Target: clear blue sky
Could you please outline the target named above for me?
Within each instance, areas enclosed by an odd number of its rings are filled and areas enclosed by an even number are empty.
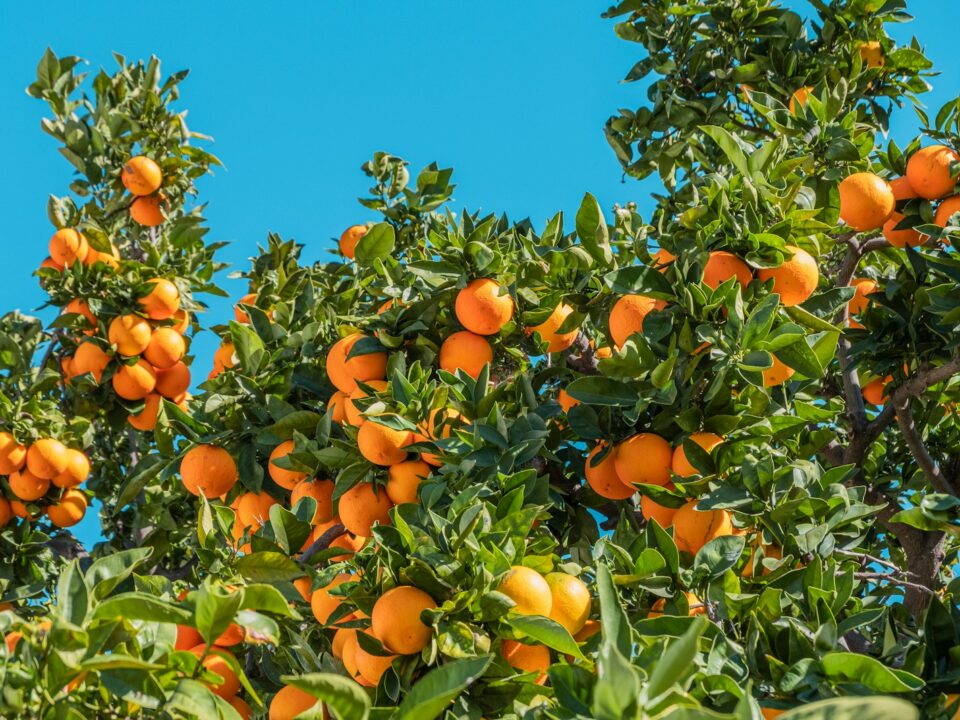
[[[636,199],[642,208],[656,181],[623,183],[618,165],[603,136],[603,122],[619,107],[636,107],[643,102],[642,87],[618,82],[638,58],[638,47],[614,38],[613,23],[598,16],[611,3],[574,0],[487,0],[479,4],[425,0],[404,3],[296,2],[269,4],[256,2],[202,3],[171,0],[161,5],[0,2],[0,137],[4,142],[4,170],[0,175],[0,196],[4,202],[5,272],[0,288],[0,309],[35,310],[45,299],[31,274],[45,255],[51,228],[44,213],[48,193],[65,194],[71,169],[39,126],[45,105],[24,95],[44,47],[86,58],[92,66],[113,69],[112,50],[133,58],[158,54],[166,72],[192,68],[180,101],[194,129],[215,136],[214,150],[228,166],[201,185],[213,239],[232,243],[219,257],[242,269],[270,230],[304,243],[306,260],[324,258],[344,226],[374,218],[354,200],[368,188],[359,165],[379,149],[407,157],[414,171],[432,161],[456,167],[456,206],[531,217],[538,226],[559,208],[573,214],[585,190],[595,193],[604,208]],[[926,101],[933,108],[960,91],[955,35],[960,9],[952,3],[913,0],[914,23],[893,28],[900,43],[917,33],[942,74]],[[208,334],[194,342],[199,378],[210,365],[214,339]],[[896,137],[907,137],[916,123],[911,111],[904,111],[895,126]],[[226,320],[230,303],[216,300],[204,325]],[[223,280],[235,299],[243,292],[242,283]]]

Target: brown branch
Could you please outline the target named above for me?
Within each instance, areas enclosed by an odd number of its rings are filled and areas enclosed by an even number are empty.
[[[861,580],[875,580],[888,581],[892,583],[917,590],[930,595],[934,594],[932,589],[924,585],[899,578],[892,574],[875,572],[855,572],[854,577]]]
[[[907,397],[902,403],[896,406],[896,416],[901,433],[910,451],[917,463],[933,486],[942,492],[952,495],[957,494],[942,472],[939,465],[929,452],[914,421],[911,398]]]
[[[347,532],[344,526],[338,523],[327,529],[319,538],[303,551],[299,558],[301,562],[307,563],[317,554],[328,548],[332,542]]]
[[[595,349],[590,346],[589,340],[585,334],[581,333],[577,338],[574,344],[564,355],[567,366],[581,373],[591,375],[597,374],[598,370],[598,360],[595,355]]]

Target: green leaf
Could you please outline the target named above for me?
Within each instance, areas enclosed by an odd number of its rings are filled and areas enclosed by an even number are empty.
[[[592,257],[599,262],[609,264],[613,257],[609,242],[609,232],[599,204],[595,197],[591,193],[586,193],[576,216],[576,232],[583,246]]]
[[[525,634],[531,638],[557,651],[583,659],[583,656],[578,645],[566,628],[550,618],[528,615],[516,615],[508,619],[508,623],[515,629]]]
[[[85,575],[86,583],[91,589],[94,600],[101,600],[110,594],[114,589],[131,575],[135,569],[151,556],[153,547],[145,547],[119,551],[95,560],[88,569]]]
[[[697,616],[685,634],[670,643],[665,651],[653,668],[645,688],[648,699],[654,699],[695,672],[697,668],[693,661],[698,651],[699,640],[706,628],[707,621],[701,616]]]
[[[676,300],[676,294],[664,274],[647,265],[633,265],[608,272],[603,277],[603,282],[617,295],[636,294],[668,300]]]
[[[633,406],[637,400],[637,393],[625,382],[601,376],[590,376],[576,379],[566,387],[566,391],[574,398],[584,403],[591,405],[622,406],[627,407]]]
[[[442,714],[452,701],[483,674],[492,660],[492,655],[485,655],[480,657],[464,659],[446,663],[427,672],[413,687],[400,704],[394,716],[394,720],[432,720]]]
[[[305,675],[280,677],[283,683],[294,686],[322,700],[335,714],[341,720],[364,720],[368,717],[371,704],[369,697],[358,683],[344,676],[331,673],[310,673]]]
[[[193,615],[188,611],[145,593],[137,592],[129,592],[120,594],[109,598],[96,607],[93,613],[94,618],[109,619],[123,618],[129,620],[134,620],[183,624],[193,624]]]
[[[728,131],[722,127],[706,125],[699,128],[705,133],[714,140],[737,170],[746,178],[750,178],[750,171],[747,157],[736,138]]]
[[[57,586],[57,611],[60,617],[73,624],[79,626],[83,625],[89,611],[89,591],[86,584],[77,559],[73,559],[61,573]]]
[[[299,432],[304,435],[312,436],[322,417],[319,413],[305,410],[290,412],[272,425],[268,426],[265,431],[283,440],[290,440],[295,432]]]
[[[303,575],[303,571],[298,564],[285,554],[274,551],[261,551],[240,557],[235,564],[237,570],[244,578],[257,582],[266,582],[289,581]]]
[[[870,656],[855,653],[835,652],[825,655],[820,662],[825,677],[836,683],[853,683],[862,685],[880,693],[895,693],[916,692],[924,686],[924,680],[906,671],[889,668]]]
[[[238,592],[226,593],[205,584],[197,592],[195,613],[196,627],[207,643],[211,645],[215,643],[216,639],[223,634],[234,620],[242,600],[242,593]]]
[[[693,567],[694,574],[701,574],[711,579],[718,577],[734,566],[739,559],[745,547],[745,538],[741,536],[734,536],[730,535],[715,538],[699,549],[695,557]]]
[[[393,226],[388,223],[384,222],[373,225],[360,239],[355,249],[355,259],[362,263],[369,263],[375,260],[388,258],[395,248],[396,236]]]
[[[779,720],[916,720],[920,717],[918,709],[912,704],[899,698],[871,696],[832,698],[802,705],[779,716]]]

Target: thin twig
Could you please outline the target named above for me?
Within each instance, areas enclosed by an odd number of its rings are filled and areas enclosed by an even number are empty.
[[[952,495],[957,494],[943,474],[939,465],[929,452],[914,421],[912,409],[912,400],[908,397],[901,404],[896,406],[896,415],[901,433],[915,460],[933,486],[942,492]]]
[[[300,561],[306,563],[310,561],[313,556],[327,549],[332,542],[347,532],[344,526],[338,523],[329,528],[313,543],[300,555]]]
[[[887,581],[895,584],[918,589],[933,596],[934,591],[922,584],[912,582],[899,578],[895,577],[890,574],[885,573],[855,572],[854,577],[861,580],[876,580]]]

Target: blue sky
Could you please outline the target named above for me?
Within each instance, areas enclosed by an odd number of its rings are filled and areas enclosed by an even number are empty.
[[[232,243],[219,257],[241,269],[269,230],[304,243],[307,261],[326,257],[343,227],[374,218],[354,200],[368,188],[359,166],[377,149],[407,157],[414,171],[432,161],[456,167],[456,206],[531,217],[538,226],[559,208],[573,214],[585,190],[595,193],[604,208],[636,199],[642,209],[656,182],[625,181],[602,133],[604,120],[619,107],[636,107],[643,102],[642,87],[618,82],[638,58],[638,47],[614,38],[613,23],[598,16],[610,3],[578,0],[490,0],[472,4],[424,0],[402,3],[292,2],[271,6],[260,2],[200,3],[170,0],[162,5],[0,2],[0,136],[4,141],[5,168],[0,177],[7,269],[0,290],[0,308],[33,311],[45,300],[31,274],[45,255],[51,229],[44,210],[48,193],[65,194],[71,169],[38,125],[46,107],[24,94],[44,47],[86,58],[92,66],[113,69],[112,50],[133,58],[158,54],[167,73],[187,67],[193,71],[182,88],[181,108],[189,108],[190,127],[216,137],[212,149],[227,166],[200,185],[212,231],[208,238]],[[942,74],[926,102],[934,108],[960,90],[960,70],[955,61],[955,35],[960,5],[915,1],[910,5],[918,21],[892,29],[901,43],[917,33]],[[194,343],[198,368],[208,369],[215,340],[207,334]],[[908,137],[916,123],[911,111],[902,112],[893,131],[897,137]],[[225,321],[230,302],[216,300],[204,325]],[[236,299],[244,292],[242,282],[221,280]]]

